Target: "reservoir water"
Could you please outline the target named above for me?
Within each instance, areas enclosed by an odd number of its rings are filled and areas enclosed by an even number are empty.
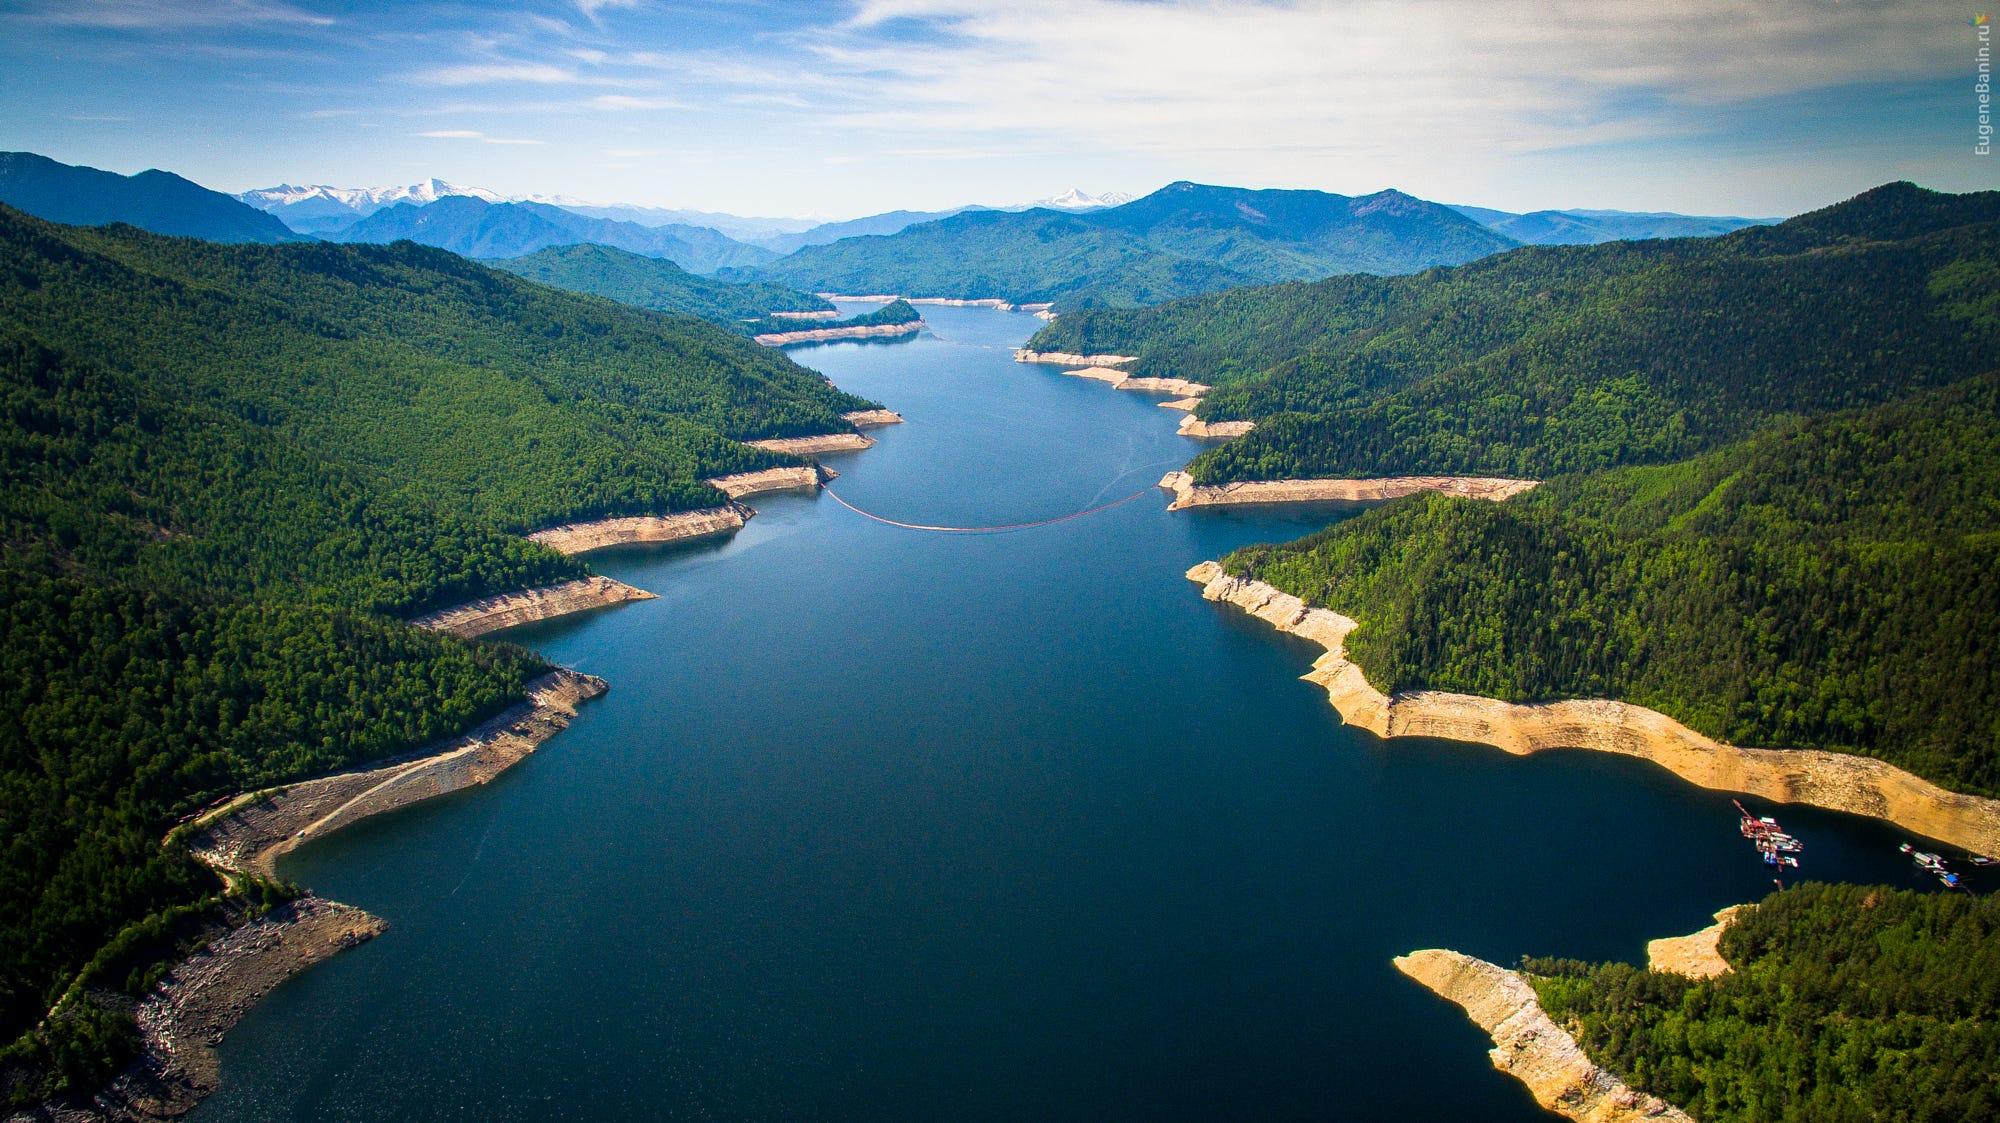
[[[1345,729],[1319,689],[1297,680],[1317,650],[1199,597],[1185,569],[1246,543],[1296,537],[1352,511],[1267,509],[1167,513],[1162,492],[1077,521],[1007,535],[928,535],[868,522],[824,496],[760,497],[753,522],[726,543],[593,555],[594,567],[660,597],[508,636],[613,685],[566,732],[490,785],[362,823],[287,858],[284,875],[387,919],[385,936],[301,975],[261,1003],[222,1044],[224,1085],[197,1120],[878,1119],[1547,1119],[1521,1088],[1489,1067],[1486,1039],[1462,1014],[1393,971],[1393,954],[1447,946],[1509,964],[1528,953],[1641,960],[1647,938],[1687,932],[1771,887],[1724,794],[1698,791],[1643,763],[1576,752],[1514,758],[1480,746],[1377,738]],[[1057,515],[1129,494],[1197,452],[1158,401],[1010,360],[1037,321],[987,310],[925,308],[934,330],[912,341],[818,346],[794,357],[907,416],[868,452],[831,458],[840,495],[907,522],[985,525]],[[1918,885],[1885,826],[1788,807],[1776,813],[1807,845],[1807,875]]]

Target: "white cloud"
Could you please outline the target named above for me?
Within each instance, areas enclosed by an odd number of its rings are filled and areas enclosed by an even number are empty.
[[[481,131],[462,129],[442,129],[419,132],[413,135],[423,138],[436,139],[471,140],[490,145],[538,145],[545,142],[537,139],[501,137],[490,136]]]
[[[332,26],[336,21],[286,4],[259,0],[203,0],[197,4],[174,0],[45,0],[24,5],[9,16],[46,24],[130,31],[164,31],[197,28],[226,28],[250,24],[292,24],[315,27]]]
[[[507,83],[552,84],[576,83],[581,79],[575,72],[549,64],[509,62],[505,63],[485,63],[449,66],[418,72],[409,76],[414,81],[424,84],[442,86],[462,86]]]

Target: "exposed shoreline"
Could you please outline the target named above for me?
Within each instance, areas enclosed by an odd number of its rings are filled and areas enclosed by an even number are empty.
[[[850,339],[891,337],[915,334],[928,326],[919,318],[908,323],[864,325],[833,328],[805,329],[787,332],[761,334],[753,337],[757,344],[775,347]]]
[[[1104,382],[1115,389],[1131,391],[1166,394],[1177,398],[1199,398],[1213,390],[1210,386],[1181,379],[1138,376],[1108,365],[1092,365],[1083,368],[1066,370],[1062,373],[1070,376]]]
[[[1444,949],[1426,949],[1393,959],[1396,968],[1434,993],[1460,1006],[1471,1020],[1490,1035],[1495,1046],[1488,1054],[1497,1069],[1522,1082],[1542,1107],[1583,1123],[1695,1123],[1684,1111],[1656,1097],[1631,1088],[1620,1079],[1591,1061],[1573,1037],[1543,1011],[1532,987],[1520,974],[1470,956]]]
[[[857,433],[834,433],[790,438],[775,438],[743,442],[755,447],[777,453],[799,456],[806,456],[830,452],[861,451],[873,446],[875,441],[867,436]]]
[[[563,524],[538,530],[528,535],[529,539],[566,555],[575,555],[623,544],[673,542],[729,533],[741,528],[749,516],[745,509],[733,503],[726,506],[674,513],[662,516],[628,516]],[[737,494],[722,486],[721,480],[709,480],[710,484],[736,499]],[[741,482],[754,473],[721,478]],[[793,469],[773,469],[789,473]]]
[[[1231,604],[1279,629],[1319,644],[1326,651],[1303,678],[1322,686],[1344,721],[1384,739],[1417,736],[1487,744],[1519,756],[1550,749],[1582,749],[1645,759],[1700,787],[1875,818],[1978,855],[2000,856],[2000,801],[1951,791],[1874,758],[1814,749],[1746,749],[1713,740],[1655,711],[1616,700],[1582,700],[1529,704],[1434,691],[1411,692],[1390,697],[1377,690],[1345,655],[1344,640],[1357,622],[1330,610],[1314,607],[1266,583],[1232,576],[1211,560],[1190,568],[1186,577],[1201,585],[1204,599]]]
[[[841,415],[843,419],[858,428],[878,427],[905,423],[904,418],[897,412],[886,409],[852,411]]]
[[[1206,422],[1190,413],[1182,417],[1176,432],[1182,436],[1199,440],[1225,440],[1237,438],[1250,432],[1255,426],[1255,421],[1241,420]],[[1178,408],[1178,403],[1162,403]],[[1181,399],[1198,402],[1199,398]]]
[[[276,859],[298,846],[382,812],[491,781],[569,725],[581,704],[604,694],[609,687],[605,680],[559,668],[530,683],[527,698],[467,732],[386,761],[241,796],[199,819],[188,846],[194,855],[216,870],[251,873],[274,879]]]
[[[1670,972],[1696,979],[1712,978],[1731,971],[1731,966],[1719,953],[1719,940],[1723,932],[1749,905],[1732,905],[1713,913],[1714,923],[1688,935],[1653,939],[1647,945],[1648,969],[1657,972]]]
[[[788,491],[814,491],[820,486],[823,477],[832,475],[831,471],[808,466],[774,468],[713,478],[705,481],[730,497],[732,503],[729,508],[708,510],[729,510],[737,513],[734,525],[721,528],[714,533],[729,533],[741,527],[755,512],[733,501],[756,495]]]
[[[1176,495],[1168,510],[1210,506],[1340,501],[1381,501],[1428,491],[1467,498],[1502,501],[1536,487],[1539,481],[1478,477],[1434,476],[1386,477],[1367,479],[1313,479],[1239,482],[1217,485],[1198,485],[1184,470],[1165,474],[1158,485]],[[1221,422],[1215,425],[1252,424],[1248,423]]]
[[[1013,353],[1016,362],[1079,367],[1117,367],[1137,361],[1138,356],[1127,356],[1112,354],[1082,354],[1063,352],[1036,352],[1021,347]]]
[[[416,617],[407,622],[413,626],[469,640],[521,625],[636,600],[654,599],[656,595],[604,576],[592,576],[568,582],[489,596]]]
[[[983,308],[1007,312],[1046,313],[1052,308],[1052,302],[1033,302],[1015,303],[999,298],[906,297],[895,294],[877,294],[855,295],[831,293],[815,293],[822,299],[839,302],[872,303],[888,303],[900,299],[912,305]]]

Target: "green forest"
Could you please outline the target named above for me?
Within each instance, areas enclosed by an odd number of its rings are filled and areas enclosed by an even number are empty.
[[[60,228],[0,208],[0,611],[5,620],[0,719],[0,1094],[13,1106],[101,1081],[134,1045],[130,1018],[71,985],[140,992],[177,931],[219,904],[224,887],[165,837],[179,817],[226,794],[402,752],[463,730],[522,698],[541,661],[506,644],[471,644],[410,629],[397,618],[488,593],[579,576],[584,566],[517,537],[518,531],[567,517],[667,510],[721,502],[703,476],[788,461],[730,438],[843,429],[838,413],[868,405],[768,349],[712,326],[562,293],[422,247],[222,246],[116,228]],[[271,888],[248,884],[255,905]]]
[[[1724,930],[1719,949],[1733,970],[1704,982],[1618,963],[1592,965],[1573,960],[1529,959],[1522,964],[1550,1017],[1570,1028],[1590,1056],[1637,1088],[1659,1095],[1706,1123],[1947,1123],[2000,1117],[2000,938],[2000,898],[1956,893],[1923,893],[1868,886],[1808,884],[1772,894]]]
[[[776,284],[757,282],[732,283],[688,272],[668,259],[644,256],[604,245],[583,244],[553,247],[520,257],[485,261],[487,265],[545,285],[601,297],[635,307],[706,320],[741,334],[755,335],[749,324],[774,312],[827,311],[834,306],[819,297]]]
[[[1952,196],[1894,183],[1783,224],[1711,238],[1529,248],[1405,277],[1340,276],[1321,282],[1232,291],[1143,310],[1100,310],[1062,316],[1029,342],[1031,349],[1136,354],[1143,374],[1189,378],[1218,386],[1196,412],[1207,419],[1255,418],[1255,432],[1202,454],[1189,468],[1197,481],[1447,473],[1537,478],[1622,465],[1666,463],[1743,437],[1773,418],[1863,406],[2000,367],[2000,192]]]
[[[1657,709],[1713,737],[1757,747],[1817,747],[1873,755],[1955,789],[2000,796],[2000,660],[1995,649],[2000,587],[2000,373],[1899,403],[1792,423],[1685,462],[1560,478],[1504,504],[1425,495],[1388,504],[1294,543],[1238,550],[1223,564],[1356,619],[1348,651],[1375,686],[1386,691],[1437,689],[1526,701],[1609,696]]]

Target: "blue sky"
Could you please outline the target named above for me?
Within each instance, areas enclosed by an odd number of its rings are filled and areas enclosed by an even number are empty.
[[[226,191],[289,182],[365,186],[437,177],[509,192],[776,215],[846,216],[894,208],[1025,201],[1069,187],[1144,192],[1176,179],[1360,193],[1393,186],[1425,197],[1517,209],[1587,206],[1748,214],[1791,214],[1897,177],[1955,190],[2000,186],[2000,163],[1973,155],[1975,47],[1967,11],[1931,0],[1660,0],[1656,3],[1342,0],[831,0],[822,4],[750,0],[552,0],[527,4],[333,3],[316,0],[0,0],[0,145],[129,173],[157,165]]]

